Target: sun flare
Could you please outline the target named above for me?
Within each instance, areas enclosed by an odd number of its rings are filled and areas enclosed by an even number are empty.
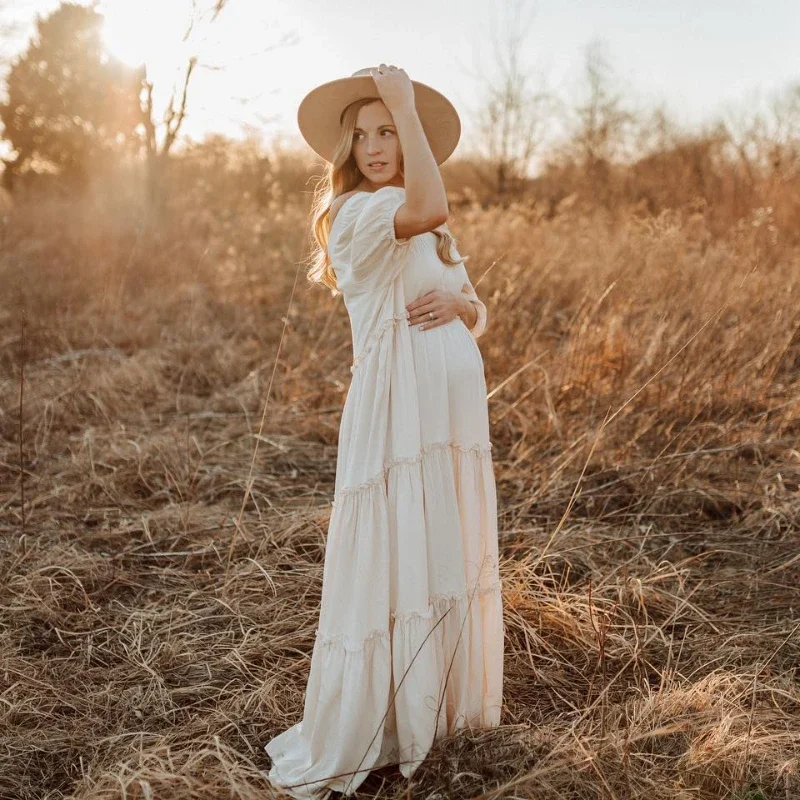
[[[171,0],[167,4],[161,0],[106,0],[97,8],[104,15],[103,38],[108,52],[130,66],[146,65],[150,79],[161,80],[169,76],[186,61],[188,44],[182,41],[191,23],[191,4],[183,0]]]

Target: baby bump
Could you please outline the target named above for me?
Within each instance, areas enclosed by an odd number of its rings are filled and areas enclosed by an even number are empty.
[[[466,445],[488,439],[488,417],[483,359],[476,342],[463,322],[457,318],[447,323],[423,330],[417,325],[410,326],[419,399],[423,439],[427,442],[453,440]]]

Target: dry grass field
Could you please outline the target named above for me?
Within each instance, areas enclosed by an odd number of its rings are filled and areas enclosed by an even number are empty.
[[[270,764],[262,744],[300,717],[320,597],[324,546],[333,488],[338,423],[350,376],[350,328],[343,304],[306,281],[307,207],[295,194],[212,193],[199,184],[174,196],[147,225],[122,190],[76,199],[54,193],[21,198],[0,217],[0,797],[4,800],[190,800],[254,800],[278,796],[263,777]],[[503,726],[441,742],[408,784],[391,768],[370,775],[359,798],[798,799],[800,792],[800,250],[792,215],[777,204],[725,220],[703,203],[648,213],[637,204],[595,205],[570,197],[551,215],[532,205],[453,205],[451,225],[490,320],[480,345],[485,361],[497,485],[506,630]]]

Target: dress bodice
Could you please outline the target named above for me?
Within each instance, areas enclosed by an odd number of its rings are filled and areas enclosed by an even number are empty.
[[[452,266],[445,265],[439,257],[436,248],[438,240],[434,232],[427,232],[404,239],[398,239],[395,234],[394,217],[398,209],[405,201],[405,188],[396,186],[384,186],[374,192],[360,191],[349,197],[340,208],[331,228],[328,243],[328,253],[351,321],[354,355],[360,353],[377,321],[376,315],[383,293],[399,276],[407,303],[430,291],[437,289],[464,293],[478,310],[478,319],[471,332],[476,339],[486,328],[486,307],[475,292],[463,263]],[[456,259],[461,257],[454,245],[451,254]]]

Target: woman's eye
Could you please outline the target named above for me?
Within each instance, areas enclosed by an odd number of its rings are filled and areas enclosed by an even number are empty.
[[[354,139],[356,139],[360,138],[363,134],[359,133],[354,134]],[[388,129],[384,129],[381,133],[387,133],[391,134],[393,132],[392,131]]]

